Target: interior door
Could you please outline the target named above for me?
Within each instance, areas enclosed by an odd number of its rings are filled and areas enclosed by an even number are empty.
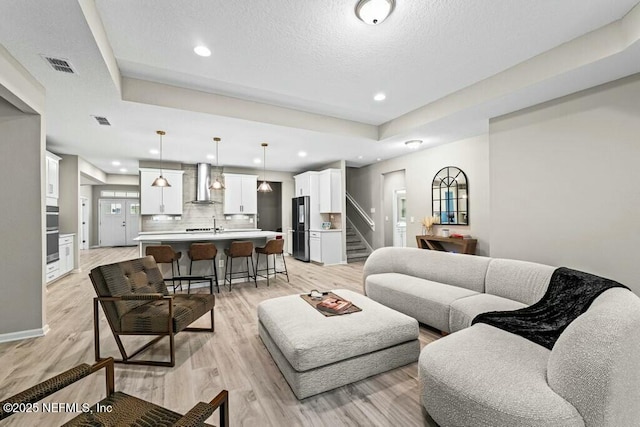
[[[138,237],[140,226],[140,201],[136,199],[137,200],[126,200],[126,210],[125,214],[126,232],[126,240],[125,244],[131,246],[136,245],[136,242],[132,239]]]
[[[126,245],[126,200],[120,199],[99,199],[99,246],[122,246]]]
[[[81,196],[80,200],[81,212],[81,232],[79,245],[79,249],[84,250],[89,249],[89,202],[87,198]]]

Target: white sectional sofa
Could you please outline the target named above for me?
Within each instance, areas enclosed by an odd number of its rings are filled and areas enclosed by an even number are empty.
[[[452,334],[425,346],[421,353],[418,365],[423,407],[440,426],[545,426],[580,426],[597,427],[640,426],[640,298],[625,288],[609,289],[596,298],[587,311],[569,324],[551,350],[519,336],[483,323],[469,326],[476,315],[487,311],[512,310],[533,304],[544,295],[555,268],[535,263],[448,253],[412,248],[380,248],[370,255],[364,267],[364,289],[367,296],[385,305],[415,318],[420,322]]]
[[[555,267],[515,260],[499,259],[411,248],[388,248],[379,248],[370,255],[364,267],[364,291],[367,296],[387,306],[414,317],[420,322],[446,332],[454,332],[468,327],[477,314],[490,311],[513,310],[533,304],[543,296]]]

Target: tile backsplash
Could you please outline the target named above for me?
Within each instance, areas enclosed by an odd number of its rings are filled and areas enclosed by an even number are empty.
[[[255,215],[225,215],[223,210],[224,206],[224,192],[211,190],[211,199],[216,203],[212,204],[200,204],[192,203],[196,198],[196,165],[183,164],[183,215],[176,216],[142,215],[141,231],[145,232],[164,231],[183,231],[188,228],[213,228],[215,217],[217,227],[221,227],[225,229],[256,228]]]

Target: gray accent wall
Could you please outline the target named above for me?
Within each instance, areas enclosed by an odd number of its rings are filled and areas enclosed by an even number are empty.
[[[0,97],[0,180],[3,184],[0,191],[3,203],[2,213],[0,217],[0,235],[4,244],[0,249],[0,270],[2,277],[0,284],[0,340],[3,334],[24,333],[30,336],[39,335],[38,331],[46,325],[44,305],[45,292],[44,277],[45,254],[44,235],[44,132],[41,115],[23,113]]]
[[[74,155],[60,155],[61,159],[59,166],[59,198],[58,202],[60,209],[60,233],[74,233],[74,259],[75,263],[74,268],[77,269],[79,265],[79,245],[80,225],[81,221],[80,216],[79,200],[80,194],[80,183],[79,160],[78,156]]]
[[[557,266],[567,266],[615,279],[640,294],[640,277],[638,273],[638,239],[640,235],[640,167],[640,74],[492,120],[490,124],[491,188],[491,255],[539,262]],[[472,193],[476,187],[470,176]]]

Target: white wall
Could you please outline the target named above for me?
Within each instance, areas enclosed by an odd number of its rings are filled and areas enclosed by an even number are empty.
[[[421,218],[432,214],[431,205],[431,186],[434,175],[444,166],[457,166],[466,173],[469,181],[469,226],[447,226],[454,232],[469,234],[478,239],[477,254],[489,255],[489,144],[487,135],[474,137],[416,152],[412,151],[406,155],[357,169],[349,167],[347,175],[347,190],[368,213],[372,207],[376,211],[371,215],[376,224],[376,231],[363,233],[374,249],[384,246],[384,227],[380,226],[384,220],[383,174],[404,169],[407,194],[407,246],[416,247],[415,236],[421,234]],[[414,222],[409,221],[414,216]]]
[[[640,223],[637,216],[640,211],[640,74],[493,120],[490,124],[491,186],[491,256],[515,258],[580,269],[620,281],[640,293],[637,241],[640,236]],[[470,176],[472,195],[477,187]]]

